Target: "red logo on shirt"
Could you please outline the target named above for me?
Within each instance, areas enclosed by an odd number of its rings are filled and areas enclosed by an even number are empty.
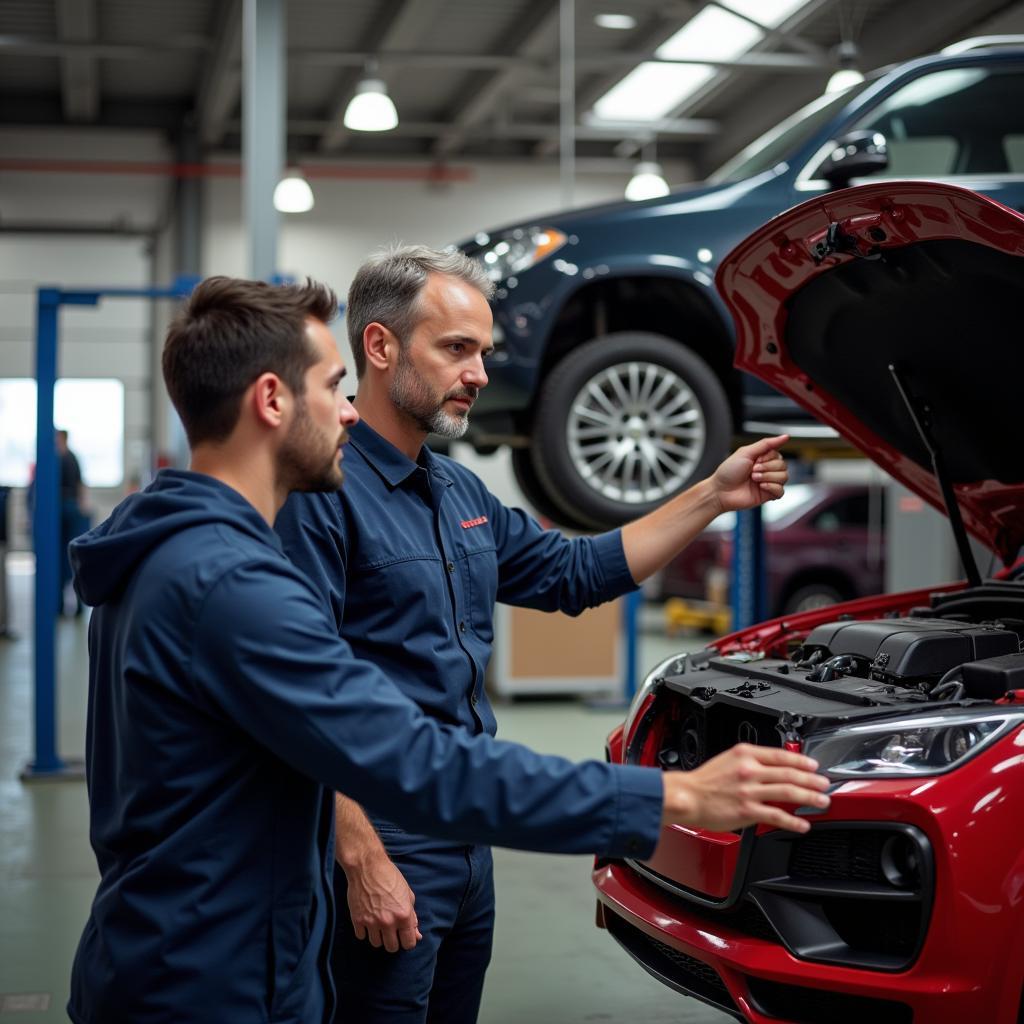
[[[470,529],[484,524],[488,522],[488,516],[479,516],[479,517],[461,522],[460,526],[464,529]]]

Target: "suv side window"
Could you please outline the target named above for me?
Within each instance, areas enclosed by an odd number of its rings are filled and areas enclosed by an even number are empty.
[[[884,176],[894,177],[1008,174],[1024,169],[1021,141],[1024,136],[1024,68],[963,67],[942,69],[915,79],[893,93],[855,126],[884,133],[888,144],[890,165]]]

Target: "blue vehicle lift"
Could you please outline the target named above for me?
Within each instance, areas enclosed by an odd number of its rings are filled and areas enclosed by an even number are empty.
[[[765,548],[762,508],[758,507],[737,513],[733,536],[730,596],[732,631],[745,628],[765,619],[767,615]],[[626,595],[623,608],[623,627],[626,644],[624,690],[624,700],[626,707],[630,704],[638,689],[637,659],[640,609],[643,602],[642,591],[638,590]],[[618,702],[594,702],[594,706],[605,707],[618,706]]]
[[[743,629],[763,620],[767,615],[765,548],[762,507],[757,507],[737,513],[733,537],[730,600],[732,616],[731,631]]]
[[[95,306],[104,298],[183,299],[191,293],[200,278],[182,275],[165,288],[106,288],[63,290],[55,287],[39,288],[37,295],[36,367],[37,393],[37,443],[33,535],[36,560],[34,614],[34,663],[35,703],[34,707],[35,755],[20,775],[23,780],[82,778],[83,765],[70,759],[62,759],[57,752],[55,643],[57,614],[56,583],[59,578],[60,534],[58,517],[59,487],[54,439],[54,400],[59,332],[59,312],[62,306]]]

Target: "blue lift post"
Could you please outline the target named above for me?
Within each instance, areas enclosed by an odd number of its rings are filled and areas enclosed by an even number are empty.
[[[56,641],[57,589],[59,577],[60,539],[58,512],[58,469],[54,438],[54,393],[56,378],[60,307],[68,305],[96,306],[102,298],[182,299],[188,296],[198,282],[197,276],[177,278],[169,287],[144,289],[108,288],[65,290],[53,287],[39,288],[37,296],[36,368],[37,394],[37,440],[33,536],[36,562],[34,612],[35,754],[19,776],[25,781],[41,779],[77,779],[82,777],[82,765],[60,757],[57,751],[55,645]]]
[[[630,705],[638,689],[637,678],[638,641],[640,612],[643,602],[643,591],[638,589],[625,596],[623,612],[626,647],[625,654],[625,691],[624,695],[626,706]]]
[[[762,516],[762,508],[758,507],[737,513],[733,539],[731,592],[732,630],[738,630],[752,625],[766,618],[766,576],[764,536]]]

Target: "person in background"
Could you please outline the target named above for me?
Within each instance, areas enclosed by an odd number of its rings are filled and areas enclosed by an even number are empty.
[[[60,507],[59,524],[60,546],[59,563],[60,573],[57,612],[63,616],[65,608],[65,593],[72,574],[68,551],[70,543],[88,529],[88,516],[85,510],[85,490],[79,461],[68,445],[68,430],[58,429],[55,433],[55,442],[58,458]],[[74,614],[79,617],[83,611],[83,603],[76,592]]]

